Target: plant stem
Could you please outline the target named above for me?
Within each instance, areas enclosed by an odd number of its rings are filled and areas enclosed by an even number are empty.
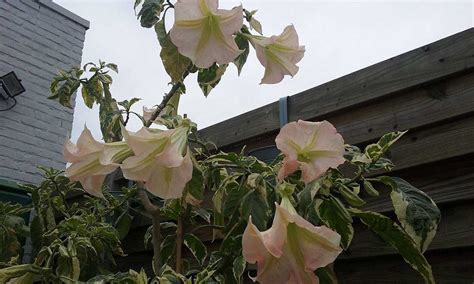
[[[183,235],[183,223],[182,216],[179,216],[177,222],[177,230],[176,232],[177,236],[176,247],[176,265],[175,270],[178,274],[182,272],[182,255]]]
[[[152,203],[147,194],[144,190],[139,190],[138,195],[145,209],[151,216],[153,228],[152,234],[153,256],[153,269],[155,274],[157,275],[161,267],[160,254],[162,238],[160,230],[160,209]],[[145,122],[145,127],[150,127],[154,120],[158,117],[160,113],[166,106],[168,102],[176,93],[182,86],[182,82],[176,82],[173,86],[169,92],[163,98],[162,102],[158,106],[151,116],[149,120]],[[190,73],[186,70],[182,77],[182,81]],[[139,187],[143,188],[143,183],[138,183]]]
[[[162,238],[160,230],[160,212],[159,207],[155,206],[150,200],[147,194],[144,190],[139,190],[138,193],[139,198],[140,198],[145,209],[151,216],[153,229],[152,233],[153,257],[153,270],[157,275],[161,267],[160,259],[159,254],[160,256],[160,251]]]
[[[182,84],[181,82],[176,82],[178,83],[174,83],[174,84],[170,91],[164,96],[162,101],[158,106],[151,116],[149,120],[147,121],[145,125],[146,127],[150,127],[154,120],[158,117],[160,113],[166,106],[168,102],[179,89],[181,88]],[[189,71],[185,71],[182,78],[184,79],[189,73]]]

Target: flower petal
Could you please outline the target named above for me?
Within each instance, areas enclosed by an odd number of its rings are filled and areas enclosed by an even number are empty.
[[[214,63],[225,64],[232,62],[241,52],[235,42],[233,34],[239,31],[243,24],[243,10],[242,6],[235,7],[231,10],[217,9],[217,0],[205,0],[193,1],[186,0],[175,3],[175,22],[170,32],[171,41],[175,44],[181,54],[191,59],[195,65],[201,68],[210,68]]]
[[[125,142],[121,141],[120,142],[116,142],[108,143],[104,144],[104,148],[99,157],[99,160],[102,165],[115,164],[118,166],[123,160],[132,155],[133,155],[133,152],[128,146]]]
[[[298,228],[297,233],[298,242],[301,249],[300,249],[304,256],[305,264],[305,268],[310,271],[313,271],[320,267],[324,267],[335,260],[342,250],[339,245],[340,244],[341,236],[336,232],[324,226],[315,226],[297,214],[292,214],[287,210],[278,205],[277,210],[281,211],[281,214],[284,215],[288,222],[296,224]]]
[[[299,46],[297,33],[293,25],[288,25],[279,36],[273,36],[269,38],[259,36],[255,36],[250,40],[255,49],[260,62],[265,68],[264,76],[261,81],[261,84],[272,84],[280,82],[284,77],[286,75],[295,76],[299,69],[296,65],[303,57],[305,50],[304,46]]]
[[[298,122],[292,122],[285,125],[277,136],[275,140],[277,147],[285,156],[282,166],[279,172],[279,178],[280,180],[287,176],[296,170],[295,160],[302,172],[302,179],[306,184],[322,176],[330,168],[336,168],[345,161],[343,157],[344,151],[344,142],[342,136],[338,134],[336,128],[330,123],[326,121],[320,122],[311,122],[299,120]]]
[[[292,160],[290,158],[286,157],[285,157],[282,162],[282,165],[278,173],[278,178],[280,181],[284,179],[287,176],[291,174],[297,170],[299,166],[299,164],[297,160],[296,159]]]
[[[271,228],[264,232],[260,232],[253,224],[250,218],[242,240],[242,251],[245,260],[251,263],[257,262],[258,269],[257,275],[253,280],[262,283],[318,283],[318,280],[313,271],[334,261],[341,251],[339,245],[340,239],[340,235],[325,227],[318,227],[313,225],[298,215],[287,199],[286,205],[289,209],[281,205],[276,205],[275,217]],[[277,247],[278,253],[274,253]]]
[[[161,198],[165,199],[178,198],[182,197],[183,193],[185,187],[187,182],[191,180],[192,176],[193,166],[192,161],[188,152],[180,166],[171,168],[160,166],[157,162],[150,176],[145,182],[145,186],[148,191],[153,194]]]
[[[104,181],[106,177],[106,175],[91,175],[89,176],[84,176],[77,179],[81,184],[84,190],[90,194],[97,197],[104,197],[102,191],[102,186]]]
[[[169,142],[172,132],[164,131],[157,129],[150,129],[146,127],[142,127],[140,130],[134,133],[130,132],[123,128],[122,133],[125,140],[128,145],[133,151],[136,156],[141,155],[145,152],[149,153],[150,152],[157,149],[162,147]]]
[[[67,139],[64,145],[63,150],[63,154],[66,161],[72,163],[80,160],[82,156],[87,155],[91,153],[102,151],[103,147],[102,143],[95,141],[89,129],[84,125],[84,129],[81,133],[79,137],[76,145],[69,140],[71,139]]]

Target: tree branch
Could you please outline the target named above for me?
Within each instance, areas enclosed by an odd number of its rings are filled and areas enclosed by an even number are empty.
[[[179,216],[178,218],[176,235],[177,233],[176,248],[176,265],[175,269],[177,273],[181,273],[182,271],[182,254],[183,236],[184,232],[183,231],[183,223],[182,216]]]
[[[176,82],[178,83],[174,83],[174,84],[170,91],[164,96],[162,101],[158,106],[151,116],[149,120],[147,121],[146,122],[145,127],[150,127],[154,120],[158,117],[161,112],[166,106],[168,102],[178,90],[182,87],[182,83],[180,82]],[[185,71],[182,78],[184,81],[185,77],[189,74],[189,71]]]

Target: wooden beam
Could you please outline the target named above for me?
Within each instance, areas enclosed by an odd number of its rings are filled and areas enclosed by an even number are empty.
[[[462,32],[387,60],[298,94],[289,98],[289,117],[291,121],[299,119],[323,119],[332,114],[353,108],[398,92],[468,71],[474,68],[474,27]],[[199,135],[204,139],[214,142],[219,147],[229,145],[279,129],[278,103],[275,102],[201,130]]]
[[[389,95],[383,100],[375,101],[370,104],[359,107],[348,112],[339,112],[325,118],[334,124],[343,137],[346,143],[355,144],[366,143],[377,139],[386,133],[397,130],[415,130],[458,117],[474,113],[474,72],[464,75],[399,93],[395,95]],[[276,132],[272,132],[252,140],[242,141],[243,144],[247,144],[246,150],[251,150],[269,145],[273,145]],[[234,144],[234,148],[225,147],[225,150],[237,150],[242,145]]]
[[[474,139],[474,116],[470,116],[461,119],[417,131],[409,132],[396,143],[392,146],[388,155],[396,165],[396,170],[399,170],[421,165],[474,153],[474,147],[472,147]]]
[[[467,155],[460,157],[420,166],[415,168],[412,168],[388,174],[391,176],[401,177],[410,182],[411,184],[427,193],[438,205],[444,206],[448,203],[474,200],[474,155]],[[390,195],[390,189],[374,182],[374,186],[380,191],[380,196],[376,197],[364,196],[364,200],[368,203],[362,207],[363,210],[379,212],[388,212],[393,211]]]
[[[347,260],[337,260],[335,267],[336,273],[340,284],[349,283],[411,283],[425,283],[420,275],[415,271],[399,256],[390,256],[388,257],[382,257]],[[425,254],[432,267],[435,279],[439,283],[472,284],[474,277],[474,248],[463,248],[465,249],[434,251]]]

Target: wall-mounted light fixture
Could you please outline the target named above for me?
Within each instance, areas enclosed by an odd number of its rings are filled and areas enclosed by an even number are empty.
[[[4,101],[7,106],[4,108],[0,105],[0,111],[6,111],[11,109],[15,106],[17,102],[15,98],[18,95],[24,92],[25,90],[24,86],[21,84],[21,80],[17,76],[13,71],[6,74],[0,78],[0,101]]]

